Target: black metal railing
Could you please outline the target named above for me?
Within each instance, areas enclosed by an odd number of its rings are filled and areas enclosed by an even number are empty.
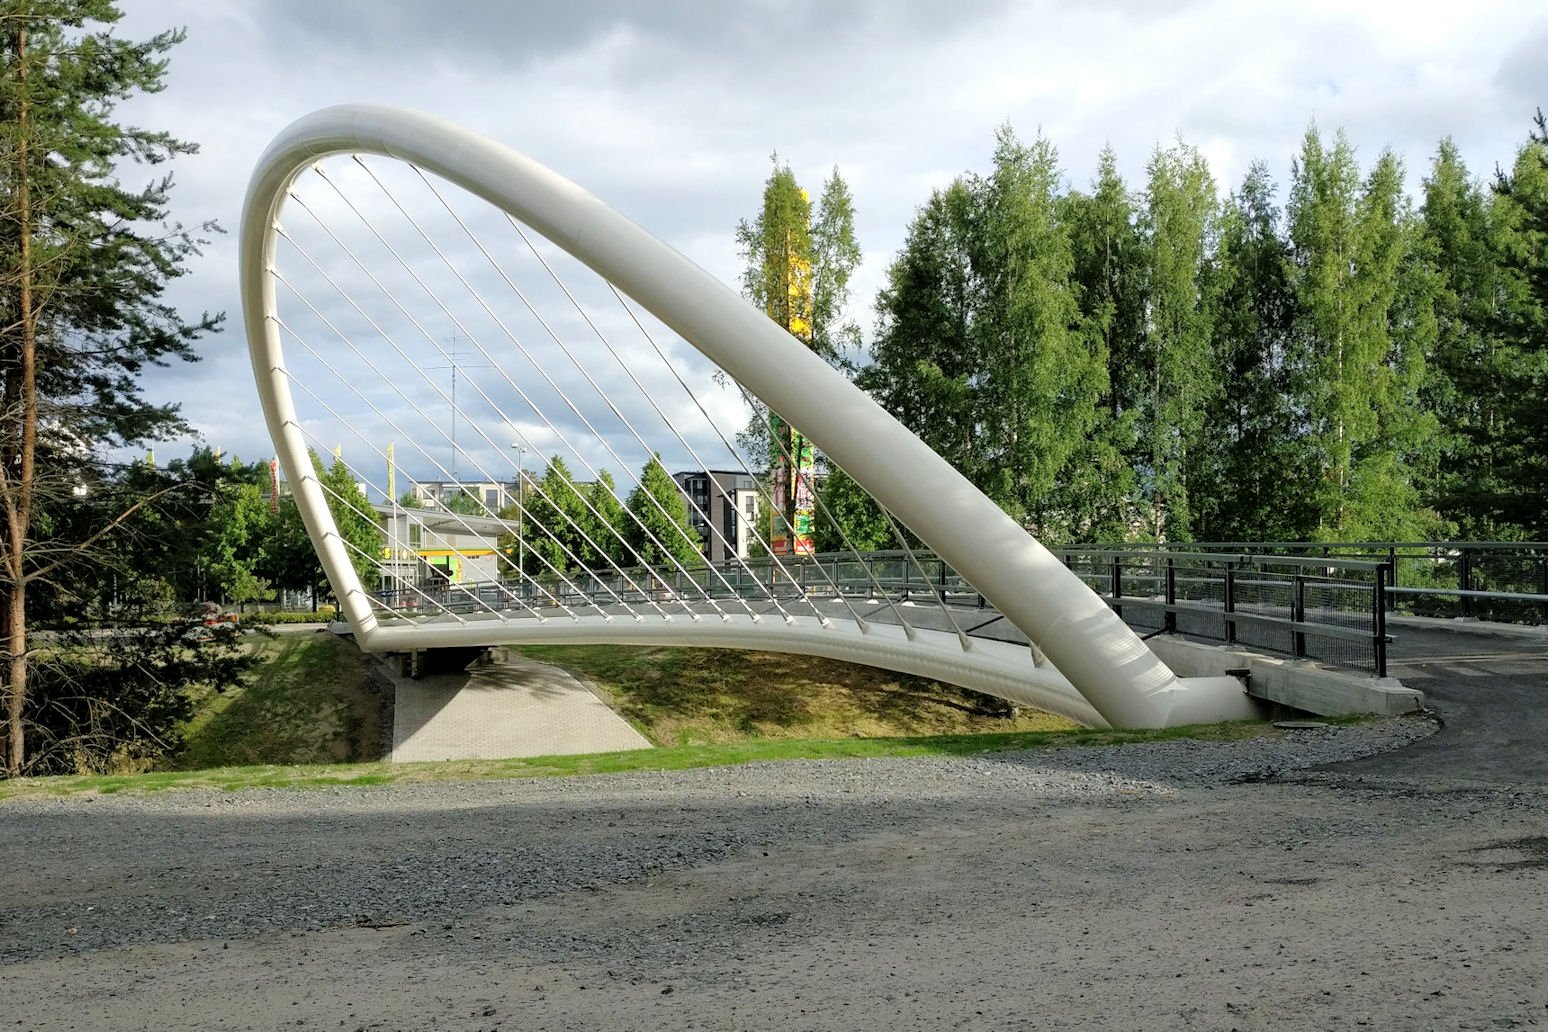
[[[1149,546],[1137,548],[1053,548],[1054,554],[1114,609],[1130,626],[1146,635],[1166,633],[1322,662],[1386,677],[1388,636],[1386,629],[1388,565],[1385,561],[1166,550]]]
[[[1386,675],[1387,563],[1370,560],[1168,551],[1145,546],[1131,549],[1055,548],[1052,552],[1140,633],[1174,633]],[[896,602],[942,601],[955,608],[989,609],[984,597],[933,552],[888,551],[867,553],[830,553],[777,563],[767,558],[675,571],[631,570],[626,574],[571,573],[568,583],[557,578],[462,585],[435,583],[376,595],[383,610],[468,613],[563,606],[580,609],[608,603],[675,604],[677,598],[798,600],[804,598],[888,599]],[[968,631],[994,624],[988,619]]]
[[[1208,542],[1169,547],[1210,554],[1277,555],[1386,562],[1393,573],[1385,588],[1388,613],[1532,625],[1548,625],[1548,542],[1430,542]],[[1128,550],[1165,549],[1169,546],[1117,544],[1090,546]]]

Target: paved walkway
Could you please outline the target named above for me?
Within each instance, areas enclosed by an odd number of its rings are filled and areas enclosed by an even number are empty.
[[[392,762],[511,758],[616,751],[651,748],[649,741],[571,674],[558,668],[496,649],[498,662],[474,665],[465,673],[437,675],[415,680],[394,676],[396,686]]]
[[[1405,749],[1338,766],[1341,771],[1405,777],[1422,781],[1436,778],[1510,785],[1548,785],[1548,640],[1541,632],[1486,624],[1412,620],[1393,623],[1388,670],[1407,686],[1425,692],[1426,702],[1445,722],[1440,733]]]

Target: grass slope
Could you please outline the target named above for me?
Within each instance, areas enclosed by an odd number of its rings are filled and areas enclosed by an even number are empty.
[[[263,640],[265,658],[244,688],[210,700],[187,729],[187,745],[170,770],[133,776],[77,776],[0,781],[0,801],[85,793],[150,792],[168,789],[310,788],[681,769],[795,759],[953,755],[1058,747],[1139,743],[1177,738],[1216,741],[1280,734],[1267,723],[1246,722],[1151,730],[1089,730],[1037,711],[1014,712],[997,700],[916,678],[808,657],[723,650],[608,647],[522,647],[522,655],[571,668],[595,682],[619,710],[661,747],[627,752],[501,760],[405,764],[354,761],[378,757],[382,740],[378,697],[366,686],[371,664],[350,642],[322,632]]]
[[[353,643],[330,633],[318,631],[255,639],[253,646],[260,658],[241,687],[208,697],[184,730],[185,746],[168,764],[178,770],[255,765],[284,765],[377,760],[382,757],[381,699],[368,688],[370,662]]]
[[[1072,730],[1076,724],[1037,710],[1016,710],[998,699],[921,678],[809,656],[715,649],[605,646],[522,646],[513,650],[529,658],[565,667],[596,683],[617,710],[657,745],[729,744],[752,739],[839,739]]]

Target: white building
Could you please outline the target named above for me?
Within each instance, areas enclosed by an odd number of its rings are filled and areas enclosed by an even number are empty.
[[[511,574],[509,564],[499,560],[498,547],[501,536],[518,534],[519,523],[486,516],[461,515],[441,508],[415,508],[393,503],[374,505],[384,537],[383,589],[391,591],[437,583],[468,584],[493,583]]]
[[[411,481],[411,495],[427,508],[446,507],[459,495],[470,496],[491,514],[498,514],[517,500],[520,488],[520,481],[499,482],[493,481]],[[530,492],[533,479],[530,474],[525,474]]]

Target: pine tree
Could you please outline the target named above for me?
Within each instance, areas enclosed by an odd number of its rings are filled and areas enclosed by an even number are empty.
[[[628,497],[627,508],[633,517],[628,534],[633,550],[650,567],[674,567],[677,563],[689,567],[703,562],[698,534],[691,526],[684,496],[657,456],[652,456],[641,471],[637,486]]]
[[[1509,172],[1499,171],[1495,182],[1496,244],[1502,275],[1499,310],[1494,324],[1504,345],[1493,368],[1495,396],[1500,397],[1499,428],[1492,438],[1504,488],[1490,503],[1494,524],[1535,541],[1548,537],[1548,407],[1543,400],[1548,394],[1548,123],[1540,110],[1527,142],[1520,148]]]
[[[0,395],[0,505],[6,524],[0,554],[0,605],[6,613],[6,769],[14,776],[25,768],[29,658],[27,597],[29,584],[63,574],[61,562],[82,555],[82,542],[41,541],[42,514],[71,504],[71,474],[94,448],[141,441],[169,433],[180,425],[174,408],[146,404],[133,377],[147,363],[192,358],[192,343],[218,321],[210,316],[188,323],[161,299],[165,288],[200,242],[164,217],[172,179],[166,175],[137,191],[124,188],[116,177],[122,161],[157,163],[196,148],[167,134],[126,126],[111,120],[116,101],[161,87],[166,52],[183,39],[180,32],[165,32],[141,43],[121,39],[110,30],[121,14],[110,0],[7,0],[0,7],[0,135],[0,309]]]

